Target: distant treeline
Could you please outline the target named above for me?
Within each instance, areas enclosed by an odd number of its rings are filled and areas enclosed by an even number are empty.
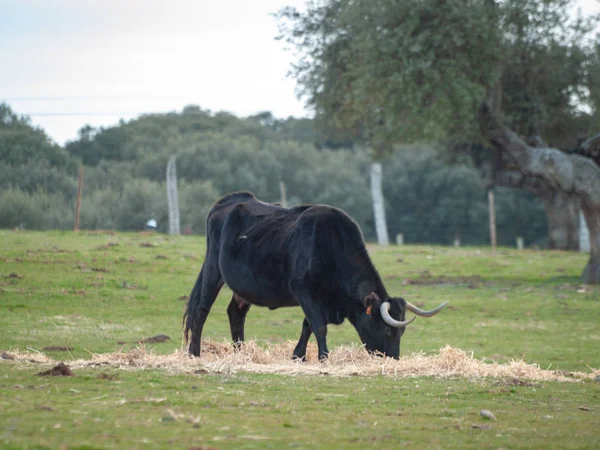
[[[149,218],[157,219],[159,231],[166,231],[168,223],[165,171],[169,156],[176,154],[182,229],[190,227],[193,233],[204,233],[206,212],[219,196],[237,190],[249,190],[265,201],[279,201],[281,180],[286,184],[288,204],[325,203],[344,209],[359,223],[367,240],[375,237],[369,184],[370,155],[359,140],[349,136],[326,136],[312,119],[276,119],[268,112],[242,119],[227,113],[212,113],[191,105],[179,113],[149,115],[105,129],[82,128],[77,139],[61,147],[52,142],[42,130],[32,127],[28,119],[14,114],[8,105],[0,103],[0,228],[73,229],[78,167],[85,165],[80,224],[81,229],[141,230]],[[424,146],[402,146],[384,161],[384,191],[389,230],[392,236],[402,232],[406,243],[450,244],[458,237],[463,245],[481,245],[489,242],[486,192],[475,169],[466,163],[450,165],[441,160],[435,149]],[[523,236],[527,244],[543,244],[546,234],[546,218],[540,202],[521,190],[498,189],[496,196],[498,238],[500,245],[513,245],[517,236]]]

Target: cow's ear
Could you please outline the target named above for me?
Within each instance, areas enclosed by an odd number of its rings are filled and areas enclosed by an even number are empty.
[[[373,308],[378,309],[380,306],[381,302],[379,298],[375,292],[372,292],[366,296],[364,300],[364,302],[366,309],[366,314],[371,316]]]

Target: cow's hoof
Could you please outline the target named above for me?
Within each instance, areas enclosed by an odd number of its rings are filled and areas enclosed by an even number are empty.
[[[306,355],[293,355],[292,357],[292,361],[306,362]]]
[[[234,353],[242,350],[243,346],[243,341],[235,341],[233,344]]]
[[[326,362],[328,358],[328,354],[326,353],[327,354],[323,354],[319,355],[319,361],[322,363]]]

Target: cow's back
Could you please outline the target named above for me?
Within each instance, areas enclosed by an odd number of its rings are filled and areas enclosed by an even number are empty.
[[[269,307],[291,306],[297,304],[289,290],[289,254],[287,250],[287,238],[297,216],[301,213],[295,208],[285,208],[252,199],[248,201],[236,202],[228,205],[225,216],[221,210],[219,217],[222,223],[219,232],[219,267],[224,281],[232,290],[251,303]]]

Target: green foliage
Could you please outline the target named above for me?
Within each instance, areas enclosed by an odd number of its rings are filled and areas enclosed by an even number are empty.
[[[0,160],[3,164],[14,166],[43,161],[54,167],[74,173],[76,168],[75,161],[71,159],[66,151],[51,141],[44,131],[31,125],[29,119],[25,117],[21,117],[14,113],[6,103],[0,103]]]
[[[163,184],[158,183],[143,179],[134,179],[126,184],[123,189],[116,214],[116,218],[119,229],[130,230],[140,230],[144,228],[145,224],[150,218],[154,218],[158,223],[158,229],[164,232],[168,229],[168,215],[166,189]]]
[[[67,229],[73,226],[73,206],[67,202],[64,196],[54,193],[48,193],[42,190],[38,190],[32,193],[29,193],[17,188],[11,189],[0,191],[0,228],[49,229]]]
[[[466,143],[479,140],[476,119],[477,106],[487,97],[490,87],[500,80],[503,89],[503,108],[517,130],[527,135],[543,131],[551,138],[558,139],[568,130],[564,128],[553,136],[556,127],[577,113],[577,106],[588,101],[586,86],[586,60],[591,52],[586,40],[597,23],[595,18],[568,20],[572,0],[507,0],[503,1],[475,0],[421,0],[372,2],[365,0],[309,1],[305,11],[300,12],[294,8],[285,8],[279,12],[280,37],[292,45],[300,56],[293,70],[308,104],[314,108],[318,118],[328,118],[334,128],[362,131],[376,149],[385,151],[393,143],[426,140],[456,139]]]
[[[92,190],[91,192],[85,191],[82,197],[82,201],[80,213],[80,229],[95,230],[115,230],[119,229],[119,223],[117,219],[121,199],[120,192],[108,187]],[[143,225],[139,224],[135,224],[138,231]],[[149,216],[146,221],[150,219]]]
[[[321,138],[315,131],[316,122],[275,119],[270,113],[262,113],[244,120],[227,114],[206,112],[189,105],[181,114],[149,115],[118,126],[121,130],[109,135],[88,127],[82,129],[78,141],[69,144],[72,150],[79,145],[97,148],[111,141],[107,136],[125,136],[123,141],[114,141],[113,157],[100,159],[85,167],[80,222],[80,229],[142,230],[150,218],[157,220],[160,232],[168,229],[165,181],[166,164],[171,155],[177,155],[181,228],[191,227],[193,233],[204,233],[206,213],[215,200],[226,193],[238,190],[251,190],[261,199],[272,202],[280,200],[280,181],[285,182],[288,204],[319,203],[334,205],[348,212],[359,224],[367,240],[375,236],[369,181],[370,155],[356,142],[353,149],[329,149],[307,141]],[[451,244],[458,235],[463,244],[483,244],[488,242],[487,207],[484,191],[474,170],[467,166],[445,166],[428,146],[394,154],[385,161],[384,194],[387,202],[388,222],[391,233],[404,232],[407,242]],[[0,189],[6,191],[18,186],[18,193],[7,196],[5,227],[22,225],[28,228],[68,228],[72,225],[77,179],[44,159],[15,166],[0,162]],[[510,193],[506,199],[499,192],[498,203],[499,243],[513,246],[516,235],[523,235],[527,244],[541,241],[546,233],[543,213],[538,204],[529,200],[518,208]],[[61,197],[63,206],[54,208],[56,219],[48,219],[49,209],[39,201],[44,196]],[[301,136],[297,140],[290,140],[297,132]],[[77,157],[87,158],[82,152]]]
[[[567,16],[575,6],[572,0],[530,1],[509,0],[501,3],[501,28],[504,34],[503,48],[502,95],[503,108],[509,125],[522,136],[541,136],[552,145],[559,148],[575,148],[578,139],[589,135],[589,114],[582,114],[582,108],[587,109],[593,102],[589,92],[594,81],[588,76],[589,61],[592,56],[592,49],[589,44],[600,17],[578,17],[573,20]],[[582,122],[581,117],[588,118]]]
[[[27,192],[32,193],[40,189],[50,193],[58,193],[69,199],[75,198],[77,186],[75,177],[64,170],[52,165],[46,160],[29,160],[22,164],[12,165],[4,161],[0,161],[0,191],[16,187]]]
[[[388,226],[391,234],[402,233],[407,243],[432,243],[450,245],[458,238],[462,245],[485,245],[489,243],[489,221],[487,196],[477,171],[468,165],[450,166],[441,161],[433,148],[422,147],[403,147],[384,161],[384,191],[386,195]],[[516,237],[523,237],[526,245],[544,245],[543,237],[547,226],[543,209],[539,201],[526,192],[501,188],[496,190],[496,211],[497,237],[499,245],[514,246]]]
[[[168,228],[168,215],[165,185],[145,179],[134,179],[125,183],[121,190],[114,189],[107,187],[89,193],[83,197],[81,209],[81,229],[109,229],[132,230],[143,230],[147,221],[153,217],[157,222],[159,230],[165,232]]]
[[[190,227],[193,233],[198,234],[205,234],[206,228],[206,218],[209,210],[213,203],[219,198],[219,194],[211,182],[207,181],[187,182],[184,181],[178,185],[178,192],[180,207],[181,228]]]
[[[590,59],[587,75],[587,83],[590,93],[590,101],[592,108],[592,119],[590,122],[590,134],[594,134],[600,126],[600,43],[597,42],[594,48],[594,51]]]

